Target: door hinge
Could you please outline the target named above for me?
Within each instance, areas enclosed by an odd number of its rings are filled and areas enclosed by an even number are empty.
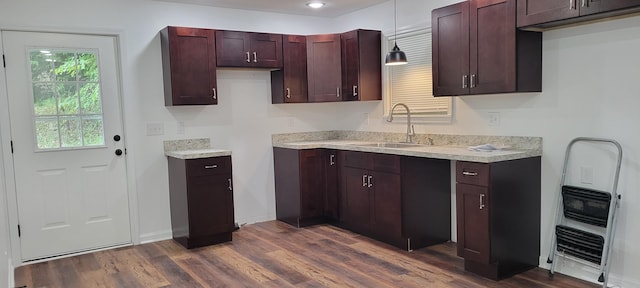
[[[3,67],[7,68],[6,67],[6,63],[5,56],[4,54],[2,55],[3,61]]]
[[[13,145],[13,141],[10,141],[11,151],[12,155],[14,152]]]
[[[21,237],[21,228],[19,224],[18,227],[18,237]]]

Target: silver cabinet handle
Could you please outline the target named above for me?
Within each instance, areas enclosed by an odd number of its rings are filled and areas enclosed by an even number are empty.
[[[229,184],[228,189],[231,191],[233,191],[232,185],[232,181],[231,178],[228,178],[228,182]]]
[[[588,0],[582,0],[581,6],[584,7],[588,7]]]
[[[475,88],[476,86],[477,78],[476,74],[472,74],[471,76],[470,83],[470,88]]]
[[[367,187],[367,176],[368,175],[364,174],[362,179],[363,187]]]
[[[337,98],[340,98],[340,87],[338,87],[336,88]]]
[[[468,88],[467,81],[468,77],[467,75],[463,75],[462,78],[462,88],[464,89]]]
[[[485,208],[484,200],[485,196],[485,194],[480,194],[480,204],[479,209],[482,210]]]
[[[570,11],[572,9],[576,9],[575,4],[575,0],[569,0],[570,8],[569,6]]]
[[[216,88],[212,88],[212,99],[217,100],[217,93]]]
[[[286,88],[286,98],[291,98],[291,95],[290,88]]]
[[[368,187],[373,187],[372,181],[373,177],[374,176],[368,176]]]
[[[253,56],[254,58],[253,62],[255,63],[259,62],[257,60],[257,52],[253,52]]]
[[[357,91],[357,87],[355,84],[353,87],[353,95],[354,97],[358,95]]]
[[[219,167],[216,165],[205,165],[204,168],[207,169],[213,169]]]
[[[479,174],[476,172],[472,172],[464,171],[461,173],[465,176],[476,176]]]
[[[335,159],[335,155],[331,154],[333,155],[330,155],[330,166],[332,166],[336,164],[334,160]]]
[[[246,62],[249,63],[251,62],[250,57],[250,52],[248,51],[244,54],[246,54]]]

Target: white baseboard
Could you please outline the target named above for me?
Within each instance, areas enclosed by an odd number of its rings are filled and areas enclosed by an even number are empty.
[[[599,277],[600,273],[599,269],[593,267],[569,260],[565,260],[557,256],[555,261],[559,261],[556,266],[556,273],[563,274],[589,282],[602,285],[597,280]],[[608,283],[608,287],[622,288],[633,287],[640,287],[640,280],[624,279],[618,275],[615,274],[614,271],[610,271]],[[547,263],[547,256],[541,256],[539,259],[540,267],[549,270],[551,265]]]
[[[172,239],[172,231],[168,230],[170,231],[163,231],[144,234],[143,234],[139,236],[140,244],[143,244],[171,239]]]
[[[13,265],[11,258],[9,258],[7,259],[8,263],[8,285],[7,287],[15,287],[15,276],[14,274],[15,268]]]

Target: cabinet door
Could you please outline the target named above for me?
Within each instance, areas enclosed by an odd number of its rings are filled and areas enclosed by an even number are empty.
[[[365,230],[369,228],[370,224],[371,210],[368,182],[368,175],[366,170],[348,167],[343,167],[342,174],[342,190],[340,219],[350,227],[361,230]]]
[[[328,34],[324,35],[317,35],[307,36],[307,58],[308,80],[308,98],[309,102],[320,102],[341,101],[341,87],[342,83],[341,78],[341,47],[339,34]]]
[[[300,150],[299,154],[300,176],[300,218],[320,217],[324,215],[324,208],[325,196],[324,192],[325,188],[324,167],[325,159],[324,154],[322,149],[313,149],[311,150]]]
[[[580,0],[517,0],[517,26],[521,27],[538,24],[577,17],[580,15],[579,4]]]
[[[468,260],[486,264],[490,264],[490,239],[489,237],[491,228],[489,224],[489,196],[487,187],[458,183],[457,182],[456,187],[457,234],[458,241],[457,244],[458,256],[462,257]]]
[[[359,44],[358,31],[354,30],[346,33],[341,34],[342,80],[343,100],[358,100],[359,76],[360,73],[359,68]]]
[[[208,105],[217,104],[216,61],[216,49],[215,51],[214,30],[180,27],[168,27],[161,31],[161,39],[165,101],[165,106],[180,105]]]
[[[367,30],[360,29],[341,34],[342,64],[342,97],[343,101],[382,100],[381,75],[381,31]]]
[[[325,194],[325,215],[330,219],[336,220],[339,219],[339,213],[338,180],[338,159],[336,150],[324,150],[325,183],[326,187]]]
[[[283,68],[283,54],[282,47],[283,39],[281,34],[251,33],[247,33],[249,37],[250,56],[251,66],[253,67],[268,68]]]
[[[468,81],[469,73],[469,2],[465,1],[460,3],[433,10],[432,15],[432,30],[433,92],[434,96],[463,95],[469,93]]]
[[[601,0],[600,7],[601,5],[601,11],[603,12],[633,7],[640,6],[640,0]]]
[[[303,103],[308,101],[307,92],[308,94],[307,75],[307,59],[306,36],[286,35],[283,38],[283,68],[277,71],[272,71],[272,95],[273,103]],[[273,83],[277,81],[280,83]]]
[[[215,175],[188,177],[187,189],[189,226],[189,237],[194,238],[202,236],[212,235],[234,231],[234,219],[233,196],[231,178],[231,174],[218,174]]]
[[[393,237],[400,237],[402,233],[402,215],[401,178],[399,174],[388,173],[384,172],[371,172],[368,180],[371,191],[372,205],[371,223],[373,231],[378,234]]]
[[[248,67],[252,65],[251,60],[250,45],[247,39],[247,32],[231,31],[216,31],[215,35],[216,39],[216,51],[217,65],[220,67]]]
[[[516,90],[516,22],[516,11],[515,0],[475,0],[470,2],[470,71],[469,80],[470,94],[485,94],[507,92],[512,92]]]

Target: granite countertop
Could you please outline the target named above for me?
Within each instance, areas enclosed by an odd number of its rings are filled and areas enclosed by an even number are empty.
[[[397,143],[403,141],[393,141],[395,136],[388,133],[381,133],[387,135],[375,135],[368,132],[366,136],[375,136],[373,137],[357,137],[349,136],[336,138],[353,138],[351,139],[317,139],[318,134],[311,137],[297,137],[287,134],[285,138],[280,135],[273,135],[273,147],[296,149],[311,149],[320,148],[391,154],[409,156],[475,162],[488,163],[542,156],[541,138],[535,137],[513,137],[475,136],[455,135],[454,139],[458,139],[460,144],[456,145],[451,141],[452,136],[440,137],[443,135],[431,135],[425,139],[432,139],[427,141],[414,141],[421,145],[406,147],[387,147],[361,146],[388,142]],[[467,147],[489,143],[499,147],[511,147],[488,152],[470,151]],[[336,135],[329,135],[328,138],[334,138]],[[433,141],[434,145],[426,144]],[[303,141],[294,141],[298,138]]]
[[[181,159],[192,159],[225,156],[231,155],[231,151],[222,149],[210,148],[210,140],[206,138],[200,139],[190,139],[184,140],[164,141],[165,156]]]

